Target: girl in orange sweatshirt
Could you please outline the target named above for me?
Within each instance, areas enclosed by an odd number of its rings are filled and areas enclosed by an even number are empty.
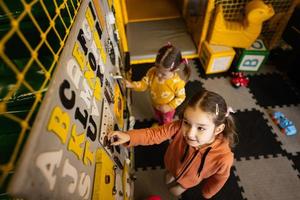
[[[219,95],[211,91],[203,90],[195,95],[189,102],[184,111],[181,119],[159,127],[133,130],[126,132],[116,131],[109,133],[108,137],[113,140],[112,145],[125,144],[129,146],[158,144],[164,141],[173,138],[165,154],[164,159],[165,165],[167,172],[165,181],[170,192],[175,196],[179,196],[189,188],[197,185],[203,181],[202,194],[204,198],[210,198],[216,194],[223,186],[229,177],[230,173],[230,169],[233,163],[234,157],[230,147],[233,147],[236,134],[234,121],[230,113],[232,109],[226,105],[225,100]]]

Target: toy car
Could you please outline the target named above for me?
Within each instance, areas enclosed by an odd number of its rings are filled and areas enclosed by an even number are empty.
[[[296,127],[295,127],[293,123],[284,116],[282,112],[277,112],[279,111],[272,113],[272,118],[274,122],[278,125],[281,131],[282,132],[287,135],[293,135],[297,133]]]
[[[248,77],[243,74],[245,73],[239,72],[232,72],[232,76],[231,83],[233,86],[237,88],[241,86],[247,87],[249,82],[249,78]]]

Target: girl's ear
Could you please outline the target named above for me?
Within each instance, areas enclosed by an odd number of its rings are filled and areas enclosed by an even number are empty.
[[[222,124],[215,128],[215,133],[214,131],[215,135],[217,135],[222,132],[225,128],[225,124],[223,122]]]

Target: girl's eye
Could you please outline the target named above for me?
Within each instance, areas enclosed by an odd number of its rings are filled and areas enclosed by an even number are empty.
[[[184,120],[183,122],[185,125],[189,125],[189,123],[188,122]]]
[[[164,73],[158,72],[158,75],[162,77],[166,76]]]
[[[201,131],[206,130],[204,128],[200,127],[196,128],[199,130],[197,131]]]

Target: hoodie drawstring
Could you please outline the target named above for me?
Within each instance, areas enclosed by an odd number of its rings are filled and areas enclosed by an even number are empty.
[[[186,145],[184,153],[180,161],[181,161],[182,164],[185,159],[188,153],[189,149],[189,145]]]
[[[199,177],[202,170],[204,166],[205,160],[208,154],[212,147],[208,147],[205,151],[201,159],[201,161],[200,165],[198,169],[198,173],[197,171],[198,177]]]

